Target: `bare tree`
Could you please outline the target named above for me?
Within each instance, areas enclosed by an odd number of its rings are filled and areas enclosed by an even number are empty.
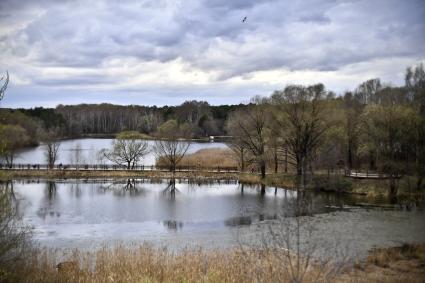
[[[14,159],[16,155],[16,150],[21,147],[27,142],[29,138],[25,130],[21,126],[17,125],[0,125],[0,158],[4,161],[7,166],[12,167],[13,165]]]
[[[179,137],[189,137],[185,124],[179,125],[176,120],[169,120],[160,127],[158,131],[161,138],[155,141],[154,152],[157,158],[157,163],[161,160],[170,166],[170,168],[174,175],[177,166],[181,161],[190,147],[190,140],[184,140]]]
[[[255,161],[259,166],[261,171],[261,176],[264,180],[266,172],[267,155],[266,148],[270,134],[267,123],[269,110],[268,112],[267,106],[268,106],[262,98],[257,97],[252,100],[253,105],[251,107],[234,112],[230,115],[228,123],[228,128],[231,129],[231,134],[239,141],[242,146],[246,148],[253,157]]]
[[[246,168],[246,165],[250,163],[249,162],[247,154],[247,150],[243,143],[237,138],[233,138],[231,142],[226,143],[229,149],[233,152],[234,156],[234,158],[237,162],[239,168],[241,172],[244,172]]]
[[[284,90],[275,92],[272,96],[272,100],[277,106],[275,114],[275,120],[279,123],[282,130],[283,143],[288,147],[291,157],[297,169],[297,174],[305,186],[306,182],[306,176],[308,168],[316,153],[316,151],[321,144],[325,133],[329,129],[329,125],[325,116],[325,104],[324,97],[326,93],[324,86],[321,84],[306,87],[298,85],[287,86]]]
[[[76,165],[77,170],[79,170],[79,166],[80,164],[85,162],[85,161],[82,155],[82,148],[80,143],[77,143],[75,147],[76,148],[71,149],[70,154],[70,159],[71,163]]]
[[[58,153],[60,145],[60,143],[58,139],[58,135],[57,131],[53,130],[51,130],[51,131],[45,134],[44,135],[43,139],[45,144],[45,156],[49,169],[53,169],[55,164],[59,157],[59,153]]]
[[[112,150],[104,150],[104,156],[111,161],[119,165],[126,165],[127,169],[134,169],[137,164],[149,151],[149,147],[147,141],[142,139],[139,133],[135,132],[123,132],[113,141]]]
[[[13,267],[17,262],[19,260],[23,259],[25,253],[29,248],[30,231],[28,227],[24,226],[21,221],[18,211],[18,204],[14,198],[13,186],[13,182],[9,182],[0,184],[0,273],[4,272],[3,268]]]
[[[173,138],[165,140],[155,140],[154,151],[158,159],[162,158],[165,159],[170,166],[171,170],[174,174],[177,166],[183,158],[190,146],[190,142],[180,140],[176,138]]]
[[[9,81],[9,74],[10,73],[6,72],[6,78],[2,77],[1,79],[0,77],[0,84],[4,79],[4,82],[2,86],[0,88],[0,102],[3,99],[5,91],[7,88]]]
[[[388,174],[389,180],[389,195],[395,198],[397,194],[397,178],[406,172],[407,165],[406,161],[406,157],[411,145],[410,133],[414,132],[415,122],[416,118],[413,109],[405,105],[394,103],[397,93],[394,89],[389,88],[381,90],[386,93],[387,101],[384,101],[380,104],[372,105],[368,105],[362,115],[362,126],[364,146],[367,150],[371,149],[378,154],[378,165],[382,171]]]

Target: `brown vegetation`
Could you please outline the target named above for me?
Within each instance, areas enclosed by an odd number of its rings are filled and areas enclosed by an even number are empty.
[[[339,277],[339,281],[344,282],[425,282],[425,243],[412,245],[406,244],[400,247],[382,248],[378,248],[371,250],[364,264],[358,264],[355,269],[350,272]]]
[[[270,249],[248,249],[238,248],[226,251],[218,250],[185,250],[178,253],[143,245],[126,247],[106,248],[91,252],[86,252],[75,250],[68,254],[66,261],[62,261],[67,267],[58,269],[58,259],[64,257],[56,250],[42,250],[34,251],[28,255],[26,261],[15,265],[12,269],[0,270],[0,281],[15,282],[296,282],[294,271],[289,268],[290,264],[287,251]],[[366,261],[353,267],[348,266],[344,269],[338,268],[330,262],[320,264],[314,260],[307,264],[307,268],[304,276],[300,282],[423,282],[425,275],[425,243],[417,245],[404,245],[400,247],[373,249],[370,253]],[[303,259],[299,263],[304,264]]]
[[[85,170],[6,170],[0,170],[0,180],[8,180],[24,178],[60,179],[79,179],[102,178],[139,178],[162,179],[174,178],[179,179],[191,179],[200,180],[204,179],[223,180],[238,180],[238,173],[216,172],[208,172],[204,171],[194,172],[175,172],[174,176],[171,171],[142,171],[120,170],[101,171]]]
[[[229,149],[221,148],[211,148],[207,149],[202,149],[190,154],[186,154],[180,162],[180,165],[185,166],[195,167],[202,168],[230,167],[237,167],[237,163],[233,157],[233,153]],[[163,166],[167,166],[168,164],[164,158],[160,158],[155,165]]]
[[[188,250],[177,253],[170,252],[165,249],[158,249],[145,246],[136,247],[118,247],[114,249],[105,248],[95,252],[83,252],[74,250],[68,262],[78,263],[79,268],[73,268],[61,269],[59,273],[56,267],[58,254],[51,250],[38,251],[29,256],[24,264],[16,266],[14,270],[3,273],[4,279],[13,282],[254,282],[289,282],[293,279],[293,275],[283,260],[281,254],[285,251],[273,251],[236,249],[229,251],[218,251]],[[310,264],[304,278],[303,282],[327,282],[333,275],[331,266],[320,266],[320,268]]]

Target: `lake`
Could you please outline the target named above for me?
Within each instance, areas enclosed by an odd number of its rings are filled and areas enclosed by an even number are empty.
[[[60,141],[59,154],[56,164],[74,164],[79,159],[79,164],[100,164],[102,163],[111,164],[111,162],[104,159],[100,160],[98,156],[99,151],[104,148],[111,150],[113,139],[106,139],[85,138],[81,139],[72,139]],[[16,163],[29,164],[45,164],[46,162],[44,152],[45,150],[43,144],[36,147],[26,148],[20,150],[15,160]],[[205,148],[220,148],[227,147],[225,143],[217,142],[192,142],[187,153],[192,153]],[[154,153],[150,151],[139,163],[139,165],[155,165],[155,161],[156,157]],[[76,147],[81,149],[80,154],[81,155],[77,160],[76,155]],[[154,144],[154,140],[147,140],[151,149]]]
[[[368,202],[364,197],[342,196],[331,194],[310,194],[302,196],[293,191],[266,187],[263,191],[257,186],[243,186],[233,181],[219,181],[202,184],[194,184],[184,180],[176,181],[174,194],[170,186],[170,180],[164,180],[153,182],[145,179],[129,180],[92,180],[16,180],[8,184],[9,189],[13,187],[13,198],[18,204],[18,211],[24,222],[34,227],[34,240],[41,245],[50,247],[94,249],[106,244],[147,242],[157,246],[167,246],[173,248],[193,247],[214,248],[225,248],[237,246],[241,243],[257,245],[262,242],[270,229],[281,229],[293,224],[296,219],[302,219],[304,224],[312,228],[313,233],[308,236],[328,254],[331,246],[343,247],[352,256],[366,256],[366,251],[375,246],[398,245],[405,242],[420,242],[425,240],[425,212],[422,205],[406,207],[402,205],[388,206],[381,208],[366,208],[355,204]],[[296,207],[300,199],[307,199],[309,212],[296,218]]]

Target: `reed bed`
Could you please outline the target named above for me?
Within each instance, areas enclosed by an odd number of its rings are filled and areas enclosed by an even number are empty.
[[[237,163],[235,159],[231,150],[223,148],[210,148],[206,149],[201,149],[193,153],[185,155],[179,164],[181,166],[187,166],[203,168],[232,167],[237,167]],[[163,158],[159,158],[155,164],[161,166],[166,166],[168,165],[167,161]]]

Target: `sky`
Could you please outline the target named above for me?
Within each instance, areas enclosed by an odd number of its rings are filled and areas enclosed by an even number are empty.
[[[10,82],[0,107],[54,107],[59,104],[100,103],[151,105],[176,105],[188,100],[203,100],[213,105],[245,103],[255,95],[267,96],[289,84],[305,84],[324,83],[327,88],[339,94],[352,89],[365,80],[378,77],[383,81],[395,85],[402,85],[406,68],[425,61],[425,0],[220,0],[90,0],[43,0],[38,1],[20,0],[0,0],[0,76],[9,71]]]

